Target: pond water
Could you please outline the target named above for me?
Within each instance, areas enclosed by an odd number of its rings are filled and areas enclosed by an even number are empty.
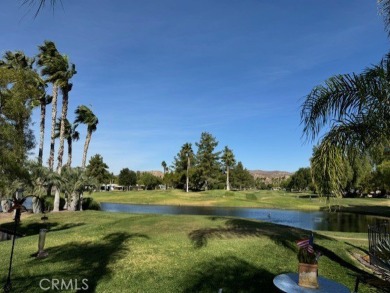
[[[114,203],[101,203],[102,210],[109,212],[142,213],[150,214],[197,215],[223,216],[236,217],[259,220],[310,230],[336,231],[349,232],[367,232],[367,225],[378,222],[382,222],[386,220],[390,220],[390,218],[377,217],[373,216],[350,213],[342,213],[340,212],[334,213],[315,211],[310,212],[293,210],[269,209],[247,208],[206,207],[200,206],[173,206],[151,205],[118,204]]]

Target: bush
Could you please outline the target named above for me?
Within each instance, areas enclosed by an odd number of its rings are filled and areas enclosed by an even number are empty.
[[[82,206],[83,210],[101,210],[101,208],[100,203],[96,201],[91,197],[84,197]]]
[[[54,207],[54,196],[47,196],[43,199],[44,203],[44,208],[42,209],[46,212],[47,211],[52,211]],[[61,197],[60,198],[60,210],[63,210],[63,208],[65,204],[65,199]]]

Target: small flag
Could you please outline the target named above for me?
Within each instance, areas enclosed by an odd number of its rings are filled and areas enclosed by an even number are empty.
[[[308,239],[304,239],[297,241],[297,244],[299,247],[307,249],[308,252],[310,253],[314,253],[314,240],[313,233]]]
[[[310,245],[310,239],[305,239],[297,241],[297,244],[299,247],[306,248]]]

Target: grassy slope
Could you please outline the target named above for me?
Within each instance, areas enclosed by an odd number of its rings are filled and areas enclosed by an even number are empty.
[[[318,198],[310,198],[309,194],[299,193],[290,193],[282,191],[266,191],[268,190],[256,191],[228,192],[221,190],[215,190],[204,192],[192,192],[188,193],[178,190],[171,190],[167,191],[144,191],[118,192],[99,192],[92,194],[93,198],[100,202],[130,203],[135,204],[183,205],[214,206],[223,206],[230,207],[234,206],[241,207],[252,207],[271,208],[290,209],[313,210],[327,209],[329,206],[324,199]],[[345,198],[343,199],[331,199],[330,205],[340,205],[343,210],[347,211],[380,215],[390,217],[390,200],[386,199],[366,198]],[[254,194],[257,199],[252,200]]]
[[[47,236],[46,246],[49,258],[38,260],[30,256],[37,248],[39,223],[40,216],[23,214],[20,231],[29,235],[16,241],[16,246],[12,276],[14,292],[41,292],[38,285],[42,278],[87,279],[91,291],[102,292],[217,292],[219,288],[224,288],[223,292],[273,292],[272,280],[276,274],[297,271],[296,246],[294,241],[307,235],[306,231],[272,224],[241,219],[198,216],[140,215],[88,211],[70,213],[66,212],[49,214],[51,229]],[[348,255],[350,250],[366,250],[365,235],[352,233],[348,235],[349,240],[332,238],[325,233],[315,235],[315,240],[324,254],[320,261],[320,275],[340,282],[352,289],[355,281],[355,275],[363,272]],[[4,253],[3,264],[0,268],[1,284],[5,284],[6,268],[4,261],[8,259],[11,241],[0,242],[0,248]],[[362,283],[358,292],[377,292]]]

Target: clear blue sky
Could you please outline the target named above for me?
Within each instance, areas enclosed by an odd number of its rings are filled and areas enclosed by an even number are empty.
[[[212,133],[219,142],[219,151],[227,144],[247,169],[280,170],[293,171],[308,165],[312,150],[312,144],[306,144],[301,138],[302,130],[299,113],[301,103],[313,87],[332,75],[340,73],[360,72],[369,65],[378,63],[390,46],[374,0],[322,0],[277,0],[273,1],[243,0],[146,0],[140,1],[118,0],[63,0],[63,9],[59,5],[54,12],[47,8],[37,18],[16,0],[2,0],[0,7],[0,54],[8,50],[22,50],[29,55],[36,55],[38,46],[45,40],[54,40],[60,52],[66,54],[76,66],[78,73],[73,79],[74,87],[70,94],[69,116],[72,121],[74,109],[80,104],[91,105],[99,120],[98,130],[93,135],[87,157],[100,153],[115,175],[124,167],[136,170],[160,170],[163,159],[170,164],[182,145],[187,142],[195,143],[203,130]],[[82,139],[74,146],[74,164],[80,166],[85,133],[81,128]],[[38,111],[34,113],[35,129],[38,138]],[[49,150],[47,142],[45,149],[45,161]],[[50,137],[47,131],[46,143]]]

